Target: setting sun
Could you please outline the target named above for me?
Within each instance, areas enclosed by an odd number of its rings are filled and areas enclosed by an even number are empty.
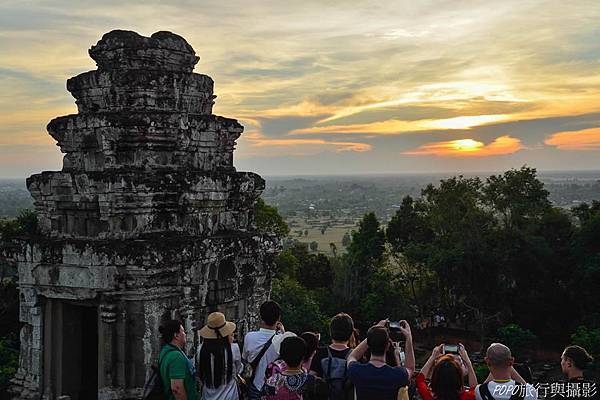
[[[483,143],[476,141],[472,139],[462,139],[458,140],[455,140],[450,142],[452,147],[456,150],[461,151],[467,152],[471,152],[476,151],[482,147],[483,147]]]
[[[508,135],[504,135],[495,139],[489,144],[485,144],[479,141],[472,139],[460,139],[448,141],[436,142],[425,144],[412,151],[404,152],[404,154],[411,155],[431,155],[445,157],[472,157],[497,156],[511,154],[516,152],[524,148],[519,140]]]

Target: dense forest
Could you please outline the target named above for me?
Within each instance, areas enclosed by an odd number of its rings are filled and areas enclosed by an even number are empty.
[[[560,348],[569,342],[579,343],[599,357],[600,353],[600,297],[596,294],[600,283],[600,202],[583,203],[569,210],[553,207],[548,193],[533,168],[524,167],[485,178],[459,176],[441,180],[438,185],[428,184],[417,198],[406,196],[385,230],[374,213],[365,213],[343,252],[333,249],[333,257],[313,253],[305,244],[288,240],[286,248],[278,258],[272,296],[284,306],[286,327],[298,331],[314,329],[326,334],[327,318],[344,310],[366,325],[381,318],[406,319],[422,325],[442,315],[445,326],[460,328],[475,334],[482,346],[489,340],[501,337],[515,347]],[[266,230],[277,229],[281,236],[287,232],[285,224],[274,208],[261,203],[261,227]]]

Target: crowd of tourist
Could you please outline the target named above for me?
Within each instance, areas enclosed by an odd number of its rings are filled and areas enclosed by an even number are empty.
[[[479,384],[473,365],[463,344],[441,344],[432,349],[431,355],[418,372],[416,367],[411,328],[407,321],[382,320],[369,329],[364,340],[360,341],[352,319],[348,314],[340,313],[331,319],[329,329],[331,343],[326,346],[319,346],[320,334],[316,332],[305,332],[300,335],[284,330],[280,306],[275,301],[267,301],[260,306],[260,325],[258,330],[247,333],[243,340],[242,350],[234,341],[235,323],[227,321],[223,313],[213,312],[207,318],[206,325],[198,332],[202,339],[195,356],[190,359],[185,353],[186,333],[181,323],[175,320],[166,322],[160,329],[164,344],[157,361],[157,379],[153,381],[163,399],[176,400],[216,399],[223,400],[247,399],[252,400],[406,400],[418,396],[423,400],[533,400],[546,397],[571,398],[596,398],[595,383],[584,378],[583,369],[593,358],[580,346],[568,346],[561,356],[561,368],[567,379],[561,392],[532,385],[530,372],[518,373],[510,348],[500,343],[493,343],[487,349],[485,360],[490,372],[486,380]],[[409,394],[408,386],[417,387],[413,394]]]

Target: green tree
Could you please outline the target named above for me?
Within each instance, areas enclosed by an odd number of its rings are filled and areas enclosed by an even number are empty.
[[[262,233],[273,234],[280,238],[287,236],[289,232],[289,228],[281,216],[278,212],[277,208],[266,204],[263,199],[259,197],[256,202],[255,207],[256,223],[258,231]]]
[[[544,185],[536,176],[537,172],[535,168],[524,166],[520,170],[512,169],[501,175],[493,175],[488,178],[484,190],[484,199],[492,208],[502,216],[503,225],[508,229],[526,229],[532,221],[537,221],[551,208],[551,204],[548,198],[549,192],[544,189]]]
[[[347,247],[351,244],[352,240],[350,234],[347,232],[346,232],[343,237],[342,240],[342,246]]]
[[[460,303],[466,303],[482,312],[486,310],[497,312],[497,302],[493,298],[502,292],[499,287],[502,281],[498,278],[499,267],[492,256],[491,246],[494,223],[492,214],[483,207],[481,196],[482,184],[479,178],[465,178],[460,176],[441,181],[439,186],[428,185],[423,191],[423,201],[428,213],[427,217],[431,234],[419,247],[412,246],[407,254],[413,261],[423,262],[437,273],[439,285],[440,303],[450,311],[455,311]]]
[[[296,280],[298,272],[301,268],[301,265],[299,261],[294,255],[291,249],[288,249],[279,254],[275,259],[276,271],[276,277],[280,278],[287,277]]]
[[[572,213],[578,218],[581,225],[583,225],[588,222],[591,217],[599,213],[600,213],[600,201],[593,200],[591,204],[583,203],[577,206],[572,208]]]
[[[274,279],[272,289],[271,298],[279,303],[282,308],[282,318],[286,329],[295,332],[303,332],[309,330],[316,330],[320,332],[326,332],[328,321],[327,317],[322,314],[319,303],[315,299],[311,292],[296,281],[285,276],[283,279]]]
[[[311,251],[316,252],[318,249],[318,243],[316,241],[312,241],[309,246]]]
[[[385,235],[375,214],[371,212],[364,215],[359,223],[358,230],[352,231],[352,241],[348,248],[348,253],[350,257],[356,265],[361,265],[368,269],[373,266],[381,260],[384,251]]]
[[[29,209],[25,209],[20,211],[19,215],[15,218],[0,219],[0,240],[9,241],[19,236],[24,236],[22,235],[31,236],[36,235],[39,233],[37,213]]]
[[[338,257],[337,256],[337,246],[334,242],[330,242],[329,244],[330,250],[334,258]]]
[[[8,388],[10,381],[14,376],[18,368],[19,356],[19,346],[18,341],[13,337],[17,335],[12,335],[7,337],[0,337],[0,395],[5,394]]]
[[[354,309],[361,302],[370,289],[370,284],[373,273],[376,271],[378,265],[382,260],[384,249],[385,239],[385,235],[375,214],[371,212],[364,215],[358,226],[358,230],[352,231],[352,241],[343,260],[347,267],[349,278],[346,282],[345,289],[345,297]]]
[[[291,249],[292,253],[300,263],[300,267],[296,275],[298,282],[307,289],[330,288],[333,283],[333,271],[328,257],[323,254],[310,254],[306,244],[302,243],[295,246]]]
[[[580,314],[581,318],[580,323],[593,328],[600,327],[600,297],[597,293],[600,286],[600,239],[600,202],[593,202],[591,206],[582,204],[586,210],[585,214],[580,213],[578,217],[580,224],[574,235],[574,242],[575,262],[569,265],[566,272],[569,276],[567,290],[574,295],[571,298],[572,309]]]
[[[509,324],[498,329],[497,334],[497,340],[510,348],[514,356],[515,356],[521,359],[530,356],[534,353],[535,347],[538,340],[537,336],[529,330],[523,328],[516,324]]]
[[[600,367],[600,328],[591,329],[586,326],[579,326],[576,330],[571,336],[572,344],[581,346],[589,352],[594,358],[594,364],[595,368]]]
[[[388,224],[386,231],[386,237],[388,242],[393,246],[396,251],[401,251],[409,244],[413,242],[422,242],[426,240],[427,236],[431,234],[425,216],[425,211],[421,203],[414,201],[412,197],[406,195],[403,199],[400,207]]]

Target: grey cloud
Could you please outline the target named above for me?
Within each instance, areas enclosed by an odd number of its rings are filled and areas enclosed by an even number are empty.
[[[267,118],[259,118],[261,125],[261,131],[265,136],[275,138],[275,137],[280,138],[286,136],[290,130],[306,128],[312,126],[318,120],[324,116],[311,116],[309,117],[289,117]]]
[[[328,69],[316,63],[317,59],[314,57],[301,57],[292,60],[288,60],[281,62],[275,62],[272,68],[243,68],[233,69],[227,73],[227,75],[234,76],[260,77],[285,78],[300,77],[308,74],[322,71]]]
[[[489,140],[501,134],[506,134],[520,139],[526,145],[538,145],[543,143],[545,138],[550,135],[557,132],[586,129],[600,126],[600,112],[573,116],[544,118],[487,125],[474,128],[469,131],[474,138],[479,138]]]

